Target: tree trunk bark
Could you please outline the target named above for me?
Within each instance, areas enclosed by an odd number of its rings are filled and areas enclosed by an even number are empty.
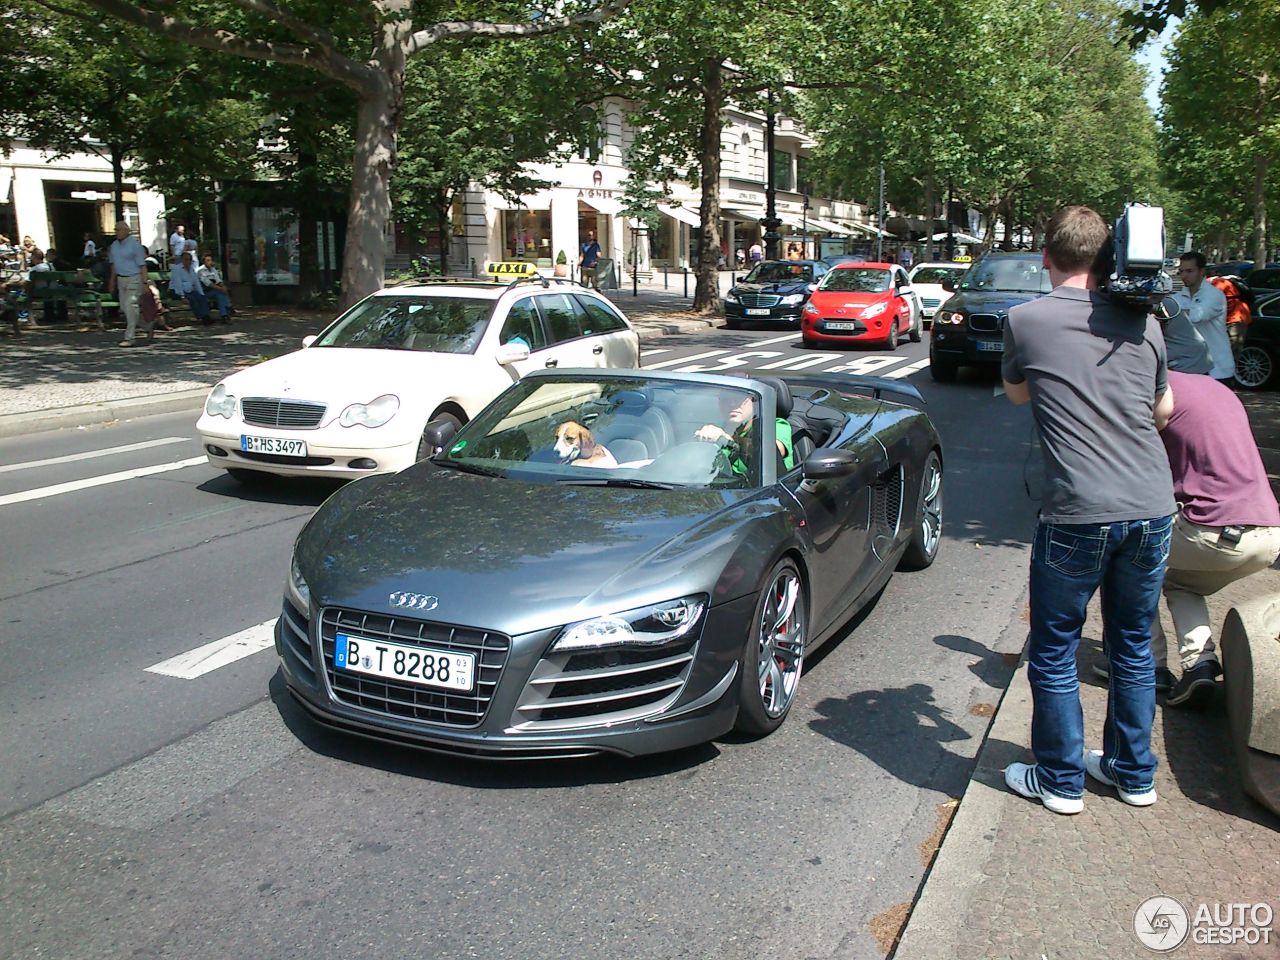
[[[449,272],[448,258],[451,242],[449,209],[450,205],[450,199],[446,191],[441,190],[437,192],[436,205],[438,237],[441,262],[440,267],[441,276],[448,276]]]
[[[1267,231],[1267,210],[1266,181],[1269,165],[1269,158],[1260,153],[1254,156],[1254,174],[1251,199],[1253,212],[1252,257],[1255,267],[1261,269],[1267,264],[1267,249],[1266,245]]]
[[[722,114],[725,96],[721,60],[709,57],[703,64],[703,117],[700,136],[701,199],[700,204],[701,227],[698,235],[696,268],[697,275],[692,312],[708,314],[718,313],[720,305],[718,267],[721,242],[719,230]]]
[[[1010,194],[1000,202],[1000,215],[1004,225],[1004,233],[1001,244],[1001,250],[1010,251],[1014,250],[1013,236],[1014,226],[1013,222],[1014,216],[1014,197]]]
[[[117,223],[125,221],[123,193],[123,181],[124,177],[123,166],[123,152],[120,145],[112,143],[109,148],[113,179],[115,219]]]
[[[384,286],[386,261],[385,229],[390,220],[390,179],[396,157],[399,116],[399,96],[393,91],[400,86],[390,77],[387,83],[361,97],[358,108],[353,157],[353,173],[342,268],[340,308],[345,309]]]
[[[935,216],[936,188],[934,172],[930,164],[925,181],[925,206],[927,225],[926,232],[924,261],[929,262],[934,261],[935,247],[933,237],[935,230]]]

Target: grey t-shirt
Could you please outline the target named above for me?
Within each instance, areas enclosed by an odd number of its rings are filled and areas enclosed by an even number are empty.
[[[1163,333],[1166,345],[1168,368],[1182,373],[1208,374],[1213,366],[1209,348],[1204,338],[1191,321],[1185,306],[1180,312],[1165,323]]]
[[[1045,459],[1047,486],[1041,510],[1042,522],[1077,524],[1157,518],[1171,514],[1175,508],[1169,462],[1153,420],[1154,400],[1168,387],[1165,345],[1157,320],[1116,305],[1097,293],[1079,288],[1057,287],[1049,295],[1011,308],[1004,333],[1003,378],[1010,383],[1027,382]]]

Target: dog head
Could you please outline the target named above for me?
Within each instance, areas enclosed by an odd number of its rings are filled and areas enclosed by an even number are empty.
[[[563,462],[568,463],[578,459],[589,459],[595,451],[596,446],[593,436],[588,428],[574,421],[567,421],[557,427],[554,449]]]

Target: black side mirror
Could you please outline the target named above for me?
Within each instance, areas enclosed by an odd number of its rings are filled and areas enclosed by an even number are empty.
[[[451,419],[440,419],[428,422],[423,431],[422,436],[426,446],[432,449],[432,456],[437,454],[452,442],[457,433],[457,424]]]
[[[857,457],[850,451],[832,448],[818,448],[813,451],[803,463],[802,467],[804,480],[814,480],[847,476],[854,472],[858,463]]]
[[[941,285],[944,290],[948,292],[954,292],[956,288],[956,282],[954,278],[948,277],[943,279]]]

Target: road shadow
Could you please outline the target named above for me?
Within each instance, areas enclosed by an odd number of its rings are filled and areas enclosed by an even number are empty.
[[[338,761],[407,777],[482,789],[557,789],[596,783],[618,783],[681,774],[692,775],[693,769],[717,757],[720,751],[710,743],[673,752],[634,758],[605,754],[585,758],[486,759],[437,753],[375,740],[326,727],[313,719],[289,692],[279,668],[269,682],[269,695],[287,729],[310,751]]]
[[[1021,657],[1021,652],[997,653],[971,638],[948,634],[935,636],[933,642],[937,645],[967,656],[979,658],[978,662],[966,664],[969,671],[984,684],[992,688],[1002,691],[1006,689]]]
[[[288,478],[262,473],[262,479],[246,484],[224,472],[196,486],[198,490],[218,496],[242,501],[290,506],[304,506],[317,507],[333,493],[349,481],[320,478]]]
[[[951,752],[943,745],[971,739],[971,735],[948,717],[935,700],[932,687],[918,682],[904,687],[861,691],[842,698],[828,698],[817,703],[814,709],[821,716],[809,722],[811,729],[862,754],[897,779],[924,789],[941,791],[954,798],[962,795],[972,772],[974,761]]]

